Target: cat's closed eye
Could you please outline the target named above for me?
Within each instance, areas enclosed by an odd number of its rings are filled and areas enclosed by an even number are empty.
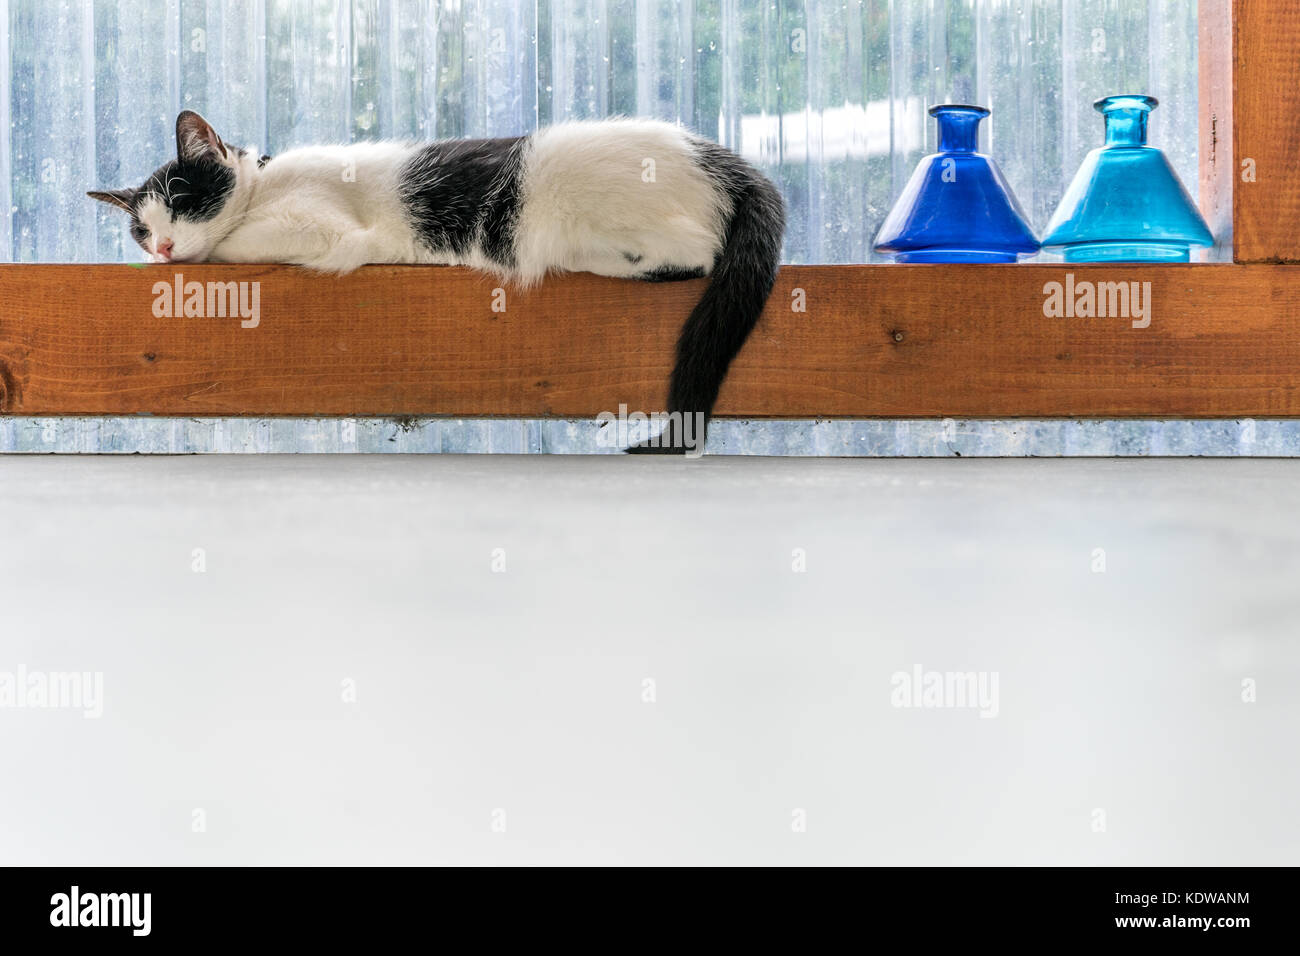
[[[150,234],[150,230],[138,221],[133,221],[130,227],[130,235],[139,245],[147,251],[150,251],[148,247],[148,241]]]

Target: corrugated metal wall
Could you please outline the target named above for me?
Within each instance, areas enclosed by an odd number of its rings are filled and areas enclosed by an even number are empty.
[[[635,114],[674,120],[732,146],[764,167],[783,188],[792,209],[786,256],[792,262],[866,262],[872,235],[918,158],[935,145],[928,105],[973,100],[993,108],[985,139],[1040,230],[1085,151],[1100,142],[1101,123],[1089,104],[1101,95],[1121,91],[1149,91],[1163,100],[1153,119],[1153,140],[1169,152],[1189,188],[1196,187],[1196,0],[528,0],[0,0],[0,212],[0,259],[19,261],[114,261],[140,258],[118,215],[84,198],[86,188],[137,184],[171,152],[174,115],[182,107],[200,110],[231,140],[277,151],[305,143],[383,137],[435,137],[514,134],[563,118]]]

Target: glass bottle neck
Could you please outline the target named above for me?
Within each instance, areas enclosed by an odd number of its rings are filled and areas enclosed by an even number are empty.
[[[1134,147],[1146,145],[1149,110],[1140,108],[1116,108],[1105,113],[1105,145],[1110,146],[1125,146]]]
[[[939,135],[938,148],[940,152],[974,152],[978,145],[979,124],[984,117],[978,112],[961,110],[963,111],[942,112],[937,114]]]

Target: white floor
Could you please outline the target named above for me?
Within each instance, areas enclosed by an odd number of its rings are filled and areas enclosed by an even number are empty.
[[[353,456],[129,458],[0,457],[0,682],[29,681],[8,704],[37,702],[30,680],[70,671],[103,681],[98,719],[77,708],[0,708],[0,862],[82,864],[211,863],[943,863],[1294,864],[1300,861],[1297,736],[1300,725],[1300,463],[1264,460],[867,460]],[[896,707],[915,670],[975,675],[985,699],[938,698],[941,707]]]

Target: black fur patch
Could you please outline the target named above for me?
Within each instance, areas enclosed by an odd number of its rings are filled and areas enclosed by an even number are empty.
[[[762,173],[731,151],[713,142],[696,141],[697,161],[719,190],[729,196],[734,207],[725,231],[724,246],[716,259],[709,286],[684,326],[677,346],[677,361],[670,385],[669,410],[710,414],[730,364],[756,324],[775,280],[781,259],[785,224],[785,205],[782,195]]]
[[[146,200],[152,197],[160,199],[166,206],[174,219],[183,218],[193,221],[208,221],[219,213],[235,186],[236,176],[232,169],[213,160],[206,159],[195,162],[170,161],[158,169],[136,193],[132,203],[133,213]]]
[[[639,278],[645,281],[658,282],[671,282],[703,278],[706,274],[704,269],[697,267],[689,267],[663,266],[643,273]]]
[[[514,235],[518,219],[523,150],[527,141],[523,136],[510,138],[439,141],[421,148],[406,164],[399,175],[399,194],[418,236],[431,250],[466,254],[477,241],[486,256],[505,267],[514,266]]]

